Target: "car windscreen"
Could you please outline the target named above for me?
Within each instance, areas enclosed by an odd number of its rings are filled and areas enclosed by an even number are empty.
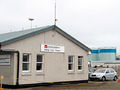
[[[98,73],[104,73],[105,71],[105,69],[99,69],[94,72]]]
[[[94,72],[94,70],[93,69],[89,69],[88,68],[89,72]]]

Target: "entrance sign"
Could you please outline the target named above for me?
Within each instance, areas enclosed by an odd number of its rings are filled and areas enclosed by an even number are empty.
[[[59,46],[53,45],[41,44],[41,51],[46,52],[64,52],[64,46]]]
[[[0,55],[0,65],[10,65],[10,55]]]

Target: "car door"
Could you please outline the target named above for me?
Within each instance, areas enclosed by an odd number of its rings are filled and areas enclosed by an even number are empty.
[[[110,73],[110,79],[113,80],[115,75],[114,69],[113,71],[111,68]]]
[[[111,74],[110,75],[110,71],[111,70],[107,69],[105,74],[106,80],[110,80]]]

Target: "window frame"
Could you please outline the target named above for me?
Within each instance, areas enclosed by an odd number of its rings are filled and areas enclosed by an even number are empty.
[[[36,72],[43,72],[44,70],[44,55],[42,54],[37,54],[36,57]],[[37,64],[40,63],[42,64],[42,70],[37,70]],[[38,62],[37,60],[37,56],[40,55],[42,56],[42,62]]]
[[[74,58],[75,60],[74,55],[69,55],[68,58],[68,70],[69,72],[73,72],[74,70]],[[69,57],[73,57],[73,61],[71,62],[69,62]],[[72,70],[69,70],[69,64],[72,64]]]
[[[77,67],[78,71],[82,71],[83,69],[83,56],[78,56],[77,60],[78,64],[78,65]],[[81,60],[81,64],[79,64],[79,58]],[[79,66],[81,66],[81,69],[79,69]]]
[[[30,72],[30,54],[29,53],[23,53],[22,56],[22,72]],[[23,61],[23,58],[24,54],[27,54],[28,56],[28,62],[26,61],[27,62]],[[23,70],[23,65],[24,63],[28,64],[28,70]]]

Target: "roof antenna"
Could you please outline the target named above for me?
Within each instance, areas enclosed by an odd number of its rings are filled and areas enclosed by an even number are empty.
[[[55,1],[54,12],[54,26],[56,26],[56,20],[57,22],[56,15],[56,0]]]
[[[29,21],[31,21],[31,30],[32,28],[32,22],[34,19],[33,18],[29,18]]]

